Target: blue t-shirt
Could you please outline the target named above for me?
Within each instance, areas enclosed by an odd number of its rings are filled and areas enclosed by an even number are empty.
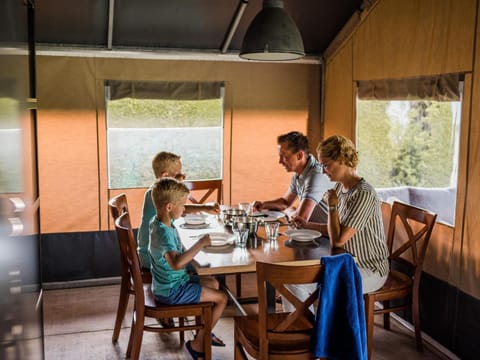
[[[190,277],[185,268],[178,270],[173,270],[165,259],[165,253],[172,251],[182,254],[183,248],[178,236],[176,229],[172,222],[170,227],[166,226],[154,216],[150,222],[150,240],[148,248],[149,258],[151,263],[152,283],[152,291],[154,295],[168,296],[171,289],[175,289],[186,283]]]
[[[150,261],[148,249],[150,236],[150,231],[149,227],[150,221],[156,214],[156,211],[153,202],[151,194],[153,185],[144,193],[144,199],[142,211],[142,215],[140,225],[138,230],[137,239],[137,251],[142,268],[150,269]]]

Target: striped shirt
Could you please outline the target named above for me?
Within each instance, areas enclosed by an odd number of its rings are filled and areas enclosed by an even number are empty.
[[[382,276],[388,275],[389,265],[388,260],[389,252],[387,247],[382,218],[379,198],[374,188],[362,178],[355,187],[346,192],[341,191],[342,186],[339,182],[335,186],[335,190],[339,199],[338,204],[338,213],[341,226],[355,229],[356,233],[344,245],[345,249],[356,257],[359,267],[366,268],[378,273]]]

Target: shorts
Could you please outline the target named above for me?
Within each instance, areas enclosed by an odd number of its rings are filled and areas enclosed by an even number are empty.
[[[189,281],[177,288],[171,289],[168,296],[155,295],[155,299],[160,302],[166,304],[184,304],[199,303],[202,287],[200,284],[200,279],[198,275],[191,275]]]
[[[388,277],[388,274],[383,276],[379,273],[375,271],[375,272],[370,269],[358,267],[362,280],[362,290],[363,294],[375,291],[381,288],[385,283]]]

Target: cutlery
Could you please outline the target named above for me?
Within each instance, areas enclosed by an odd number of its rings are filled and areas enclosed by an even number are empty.
[[[249,216],[256,217],[268,217],[268,214],[262,213],[255,213],[257,214],[252,214]]]

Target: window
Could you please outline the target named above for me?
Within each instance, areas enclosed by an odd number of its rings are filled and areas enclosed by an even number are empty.
[[[22,168],[23,164],[21,160],[23,157],[23,144],[22,131],[20,121],[20,110],[18,100],[8,97],[0,97],[0,142],[2,151],[0,153],[0,193],[19,193],[23,191],[23,172]]]
[[[217,83],[128,82],[121,81],[109,81],[106,90],[109,189],[147,187],[152,183],[153,177],[151,162],[154,155],[161,151],[168,151],[182,156],[183,170],[189,180],[222,179],[223,141],[223,86]]]
[[[382,200],[396,199],[437,212],[440,221],[453,225],[457,182],[461,110],[460,81],[453,81],[448,77],[449,87],[442,87],[442,79],[420,79],[367,83],[359,84],[357,106],[357,147],[360,158],[358,170],[376,188]]]
[[[358,100],[357,105],[357,136],[358,150],[362,157],[359,166],[359,171],[363,174],[368,174],[370,182],[376,187],[416,186],[421,187],[451,187],[456,185],[458,166],[457,162],[460,119],[460,102],[414,101],[398,101]]]

